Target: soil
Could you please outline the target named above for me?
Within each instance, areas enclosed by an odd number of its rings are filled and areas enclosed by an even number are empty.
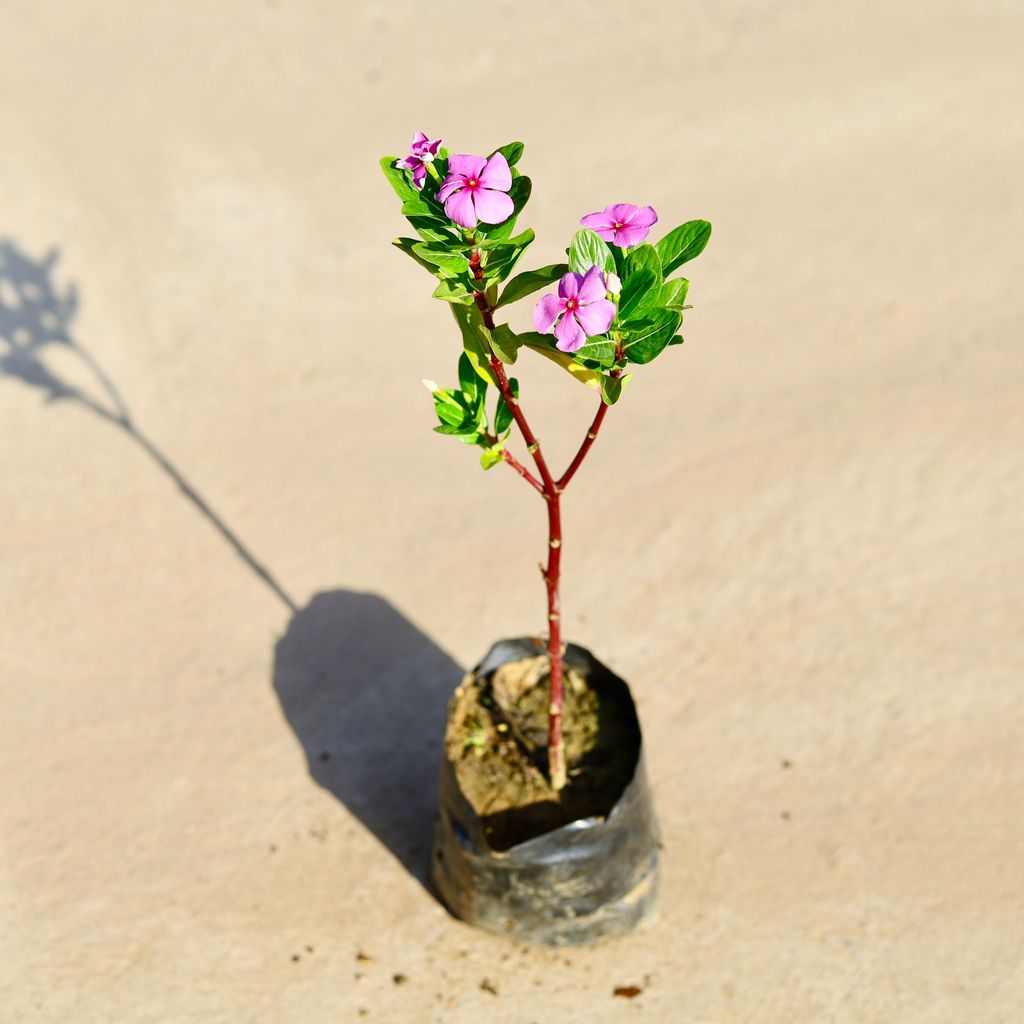
[[[462,793],[482,820],[485,837],[492,849],[500,851],[581,818],[607,816],[634,774],[639,748],[639,729],[626,688],[609,685],[600,672],[589,673],[566,665],[563,728],[568,776],[567,785],[558,793],[551,788],[547,776],[547,749],[549,666],[546,654],[507,663],[482,678],[471,673],[456,690],[449,706],[445,745],[447,758],[453,767]]]

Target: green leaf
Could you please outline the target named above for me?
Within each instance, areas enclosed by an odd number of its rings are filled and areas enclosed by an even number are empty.
[[[625,274],[625,262],[626,254],[621,248],[613,244],[608,247],[612,253],[614,264],[614,272],[621,280]]]
[[[436,412],[441,424],[434,428],[435,432],[460,438],[465,443],[476,443],[481,425],[481,417],[479,408],[473,408],[462,392],[449,389],[437,389],[432,392]]]
[[[459,356],[458,372],[461,391],[469,405],[475,405],[480,389],[480,379],[475,372],[468,356],[465,351]],[[483,382],[483,389],[486,390],[486,382]]]
[[[426,201],[421,193],[417,193],[415,198],[404,201],[401,210],[402,214],[408,218],[420,216],[434,219],[444,223],[440,216],[441,212],[438,207]]]
[[[517,335],[505,324],[498,324],[489,334],[490,345],[493,351],[503,363],[511,365],[515,363],[518,355],[519,340]]]
[[[672,310],[682,311],[685,307],[685,302],[690,282],[684,278],[677,278],[664,283],[659,296],[658,304]]]
[[[503,444],[499,443],[484,449],[480,456],[480,465],[486,471],[504,460]]]
[[[417,216],[407,218],[410,224],[425,242],[439,242],[451,246],[456,240],[449,225],[445,222],[432,218]]]
[[[446,246],[433,242],[421,242],[415,244],[413,248],[416,255],[436,268],[434,272],[440,276],[452,278],[465,273],[469,267],[469,259],[461,253],[453,252]]]
[[[442,424],[459,427],[465,423],[468,424],[472,422],[469,412],[464,406],[455,399],[454,393],[449,390],[439,390],[434,393],[435,410]]]
[[[476,432],[470,428],[466,429],[456,425],[443,423],[438,426],[434,427],[434,432],[447,436],[454,436],[462,440],[468,437],[476,438]]]
[[[671,338],[682,322],[682,314],[673,310],[656,309],[643,321],[626,324],[627,336],[623,346],[625,354],[630,362],[641,364],[650,363],[670,342]]]
[[[488,280],[504,280],[512,270],[525,250],[535,237],[531,228],[521,234],[504,242],[495,243],[491,242],[482,246],[486,261],[481,269]]]
[[[607,245],[597,233],[587,228],[581,228],[573,237],[568,250],[568,258],[569,269],[577,273],[585,274],[592,266],[597,265],[605,272],[614,269],[614,260],[611,252]]]
[[[606,405],[613,405],[618,401],[625,386],[632,378],[632,374],[627,374],[620,376],[604,375],[602,387],[602,399]]]
[[[534,240],[535,236],[533,229],[527,229],[518,235],[504,239],[497,239],[489,238],[482,242],[479,247],[484,252],[492,252],[510,247],[522,247],[524,248]]]
[[[711,223],[701,220],[694,220],[677,227],[658,242],[656,248],[663,264],[664,274],[667,276],[680,266],[698,256],[706,246],[711,233]]]
[[[615,343],[604,337],[590,338],[575,354],[576,357],[592,361],[604,368],[609,368],[615,364]]]
[[[644,267],[634,272],[623,285],[620,300],[618,315],[623,321],[633,316],[641,315],[656,305],[660,293],[661,279],[650,269]]]
[[[416,250],[416,246],[421,244],[414,239],[401,237],[394,240],[392,244],[408,255],[426,269],[432,273],[436,273],[437,267],[425,259]]]
[[[560,279],[568,270],[567,264],[560,263],[541,268],[537,270],[520,273],[510,280],[504,289],[496,305],[498,307],[514,302]]]
[[[499,394],[495,417],[495,433],[500,439],[510,430],[513,419],[513,415],[503,396]],[[513,397],[519,398],[519,385],[517,379],[513,378],[508,381]]]
[[[662,262],[654,246],[645,243],[629,251],[624,258],[623,269],[623,285],[635,274],[647,271],[653,274],[658,280],[659,286],[664,276]]]
[[[515,166],[521,157],[525,148],[523,143],[516,141],[507,144],[498,148],[494,153],[502,153],[505,157],[510,167]]]
[[[394,156],[386,156],[381,158],[380,163],[381,168],[390,185],[398,196],[404,202],[418,199],[419,194],[408,178],[406,172],[396,167],[395,164],[399,158]]]
[[[497,385],[489,366],[490,352],[488,333],[482,323],[478,309],[474,306],[453,303],[449,305],[462,334],[465,353],[478,376],[486,382]]]
[[[443,278],[431,296],[442,300],[454,303],[471,303],[475,300],[472,293],[468,288],[468,283],[462,278]],[[428,265],[428,269],[433,270],[432,266]]]

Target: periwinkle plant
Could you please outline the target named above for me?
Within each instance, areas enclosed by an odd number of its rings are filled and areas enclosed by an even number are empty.
[[[384,156],[381,169],[402,202],[402,212],[420,239],[402,236],[393,242],[439,280],[433,296],[449,303],[462,337],[458,387],[442,388],[427,380],[440,424],[434,430],[481,448],[480,462],[484,470],[504,461],[541,495],[547,506],[549,530],[548,560],[542,571],[547,591],[550,682],[548,761],[550,784],[557,792],[566,782],[562,726],[563,698],[563,654],[559,592],[562,546],[561,497],[597,437],[609,407],[617,402],[629,378],[628,365],[650,363],[669,346],[679,343],[689,281],[669,276],[704,250],[712,227],[704,220],[686,221],[652,245],[645,240],[658,218],[653,207],[619,203],[585,216],[566,251],[569,260],[510,276],[535,235],[530,229],[514,235],[516,222],[531,194],[531,181],[516,169],[525,147],[519,141],[504,145],[487,157],[449,153],[440,143],[417,131],[407,157]],[[599,407],[574,458],[560,476],[553,475],[521,406],[518,382],[505,373],[523,347],[546,357],[600,395]],[[543,296],[534,308],[534,332],[516,333],[494,317],[503,308],[557,282],[557,292]],[[505,447],[515,424],[537,471],[533,473]],[[489,414],[486,399],[489,385],[498,389],[497,404]]]

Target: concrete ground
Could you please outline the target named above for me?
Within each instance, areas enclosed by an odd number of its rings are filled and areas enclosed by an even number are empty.
[[[6,0],[0,42],[0,453],[3,481],[0,761],[0,1016],[10,1024],[567,1022],[1017,1024],[1024,1019],[1024,381],[1021,237],[1024,232],[1024,16],[1018,3],[567,3],[259,2],[48,5]],[[495,638],[542,629],[543,507],[504,466],[482,475],[470,451],[436,434],[419,377],[453,380],[459,343],[426,275],[387,244],[404,224],[375,163],[420,127],[471,153],[520,137],[536,194],[522,222],[538,230],[532,264],[555,262],[581,215],[618,200],[654,204],[665,227],[699,216],[715,223],[711,246],[693,266],[686,344],[637,374],[566,499],[565,629],[633,683],[666,842],[660,920],[618,944],[566,953],[521,948],[454,922],[423,887],[445,694]],[[555,463],[567,461],[594,409],[590,392],[523,357],[523,401]]]

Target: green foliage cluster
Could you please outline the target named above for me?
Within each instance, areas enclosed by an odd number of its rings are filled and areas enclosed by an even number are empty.
[[[531,228],[514,235],[516,222],[531,194],[532,182],[516,168],[525,146],[514,141],[495,151],[504,154],[512,173],[513,214],[501,224],[466,229],[450,221],[437,194],[448,170],[449,151],[441,147],[421,190],[413,186],[410,172],[396,168],[397,156],[383,157],[380,167],[402,203],[402,211],[417,237],[399,237],[392,243],[431,273],[439,281],[432,296],[449,303],[463,340],[458,388],[431,388],[439,423],[435,430],[482,448],[481,465],[486,469],[501,461],[513,418],[501,394],[490,416],[486,410],[488,386],[497,384],[490,362],[493,353],[503,364],[514,365],[522,348],[528,348],[552,361],[577,380],[599,392],[605,404],[617,403],[630,376],[627,367],[650,363],[670,346],[682,343],[681,329],[690,282],[670,275],[704,251],[712,228],[706,220],[687,221],[657,241],[625,249],[608,243],[587,227],[577,231],[566,251],[567,261],[511,275],[535,236]],[[553,336],[532,331],[515,333],[505,324],[492,325],[494,312],[558,282],[569,269],[583,275],[596,264],[605,274],[617,313],[607,333],[591,338],[573,354],[558,350]]]

